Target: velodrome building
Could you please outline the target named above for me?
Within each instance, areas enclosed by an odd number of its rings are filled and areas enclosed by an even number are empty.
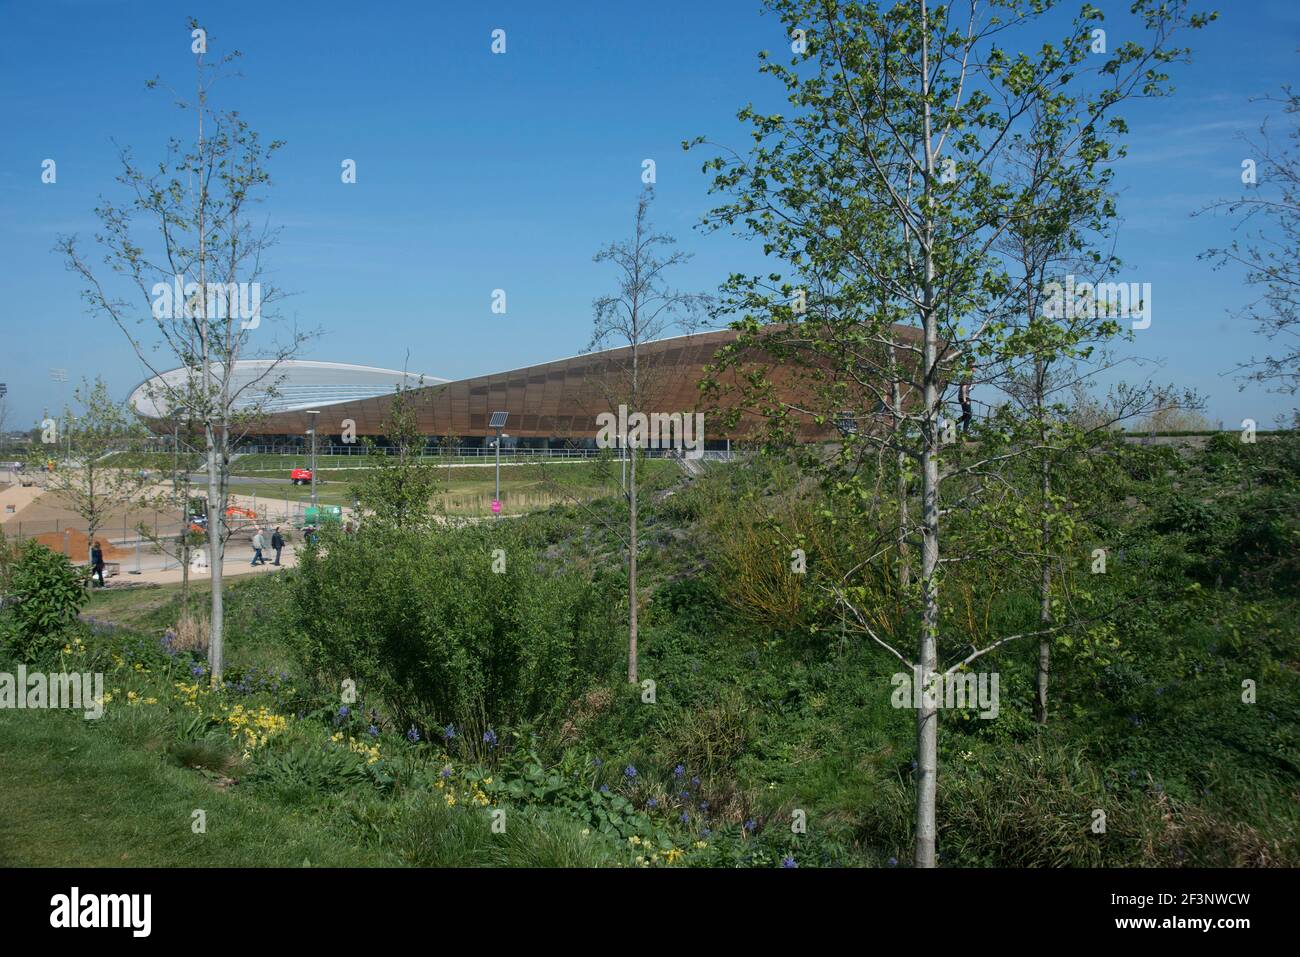
[[[580,355],[512,370],[453,381],[432,376],[333,362],[285,359],[274,366],[263,360],[240,361],[232,378],[240,392],[237,408],[259,411],[244,440],[264,444],[300,445],[313,422],[309,410],[317,411],[322,442],[341,435],[350,422],[357,436],[380,436],[397,387],[404,382],[421,431],[429,437],[455,436],[469,446],[495,434],[488,421],[493,412],[507,411],[509,444],[527,447],[591,447],[598,433],[597,416],[618,408],[620,387],[631,361],[631,348],[625,347]],[[705,447],[715,449],[752,434],[759,416],[747,410],[729,427],[720,408],[703,401],[699,384],[719,349],[735,341],[740,333],[727,329],[670,338],[640,345],[637,358],[644,389],[643,409],[671,413],[705,412]],[[187,370],[177,369],[140,384],[129,397],[134,410],[159,434],[170,434],[173,427],[162,398],[168,386],[184,382]],[[768,363],[767,374],[779,389],[797,389],[792,371],[778,363]],[[835,430],[808,422],[800,426],[799,437],[809,442],[828,437]]]

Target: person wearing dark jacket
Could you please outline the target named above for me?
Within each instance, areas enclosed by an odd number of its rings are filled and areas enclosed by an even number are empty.
[[[93,580],[97,575],[98,579],[98,587],[105,587],[104,575],[105,563],[103,556],[102,547],[98,541],[94,541],[91,552],[92,587],[94,583]]]
[[[281,566],[281,553],[285,543],[280,531],[280,527],[276,526],[271,539],[271,546],[276,554],[272,565]]]

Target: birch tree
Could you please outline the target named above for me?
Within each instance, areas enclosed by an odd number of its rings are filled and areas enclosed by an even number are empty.
[[[366,469],[349,490],[362,509],[370,512],[375,522],[388,527],[408,529],[428,529],[433,525],[432,499],[444,482],[435,460],[425,455],[427,439],[419,427],[419,404],[429,405],[434,396],[424,390],[422,377],[413,387],[404,379],[397,385],[381,426],[393,454],[381,448],[370,438],[366,439]]]
[[[589,351],[627,347],[625,358],[607,360],[606,367],[591,380],[603,393],[611,412],[617,414],[618,405],[626,405],[628,418],[637,413],[647,411],[657,392],[655,379],[665,371],[661,360],[646,361],[642,355],[645,344],[664,337],[672,329],[689,330],[707,301],[705,296],[673,290],[666,284],[665,273],[691,258],[679,250],[667,251],[676,241],[668,235],[655,231],[647,216],[654,192],[647,188],[638,199],[632,238],[628,241],[610,243],[593,257],[595,262],[613,264],[617,278],[617,292],[593,300],[594,328]],[[628,482],[624,492],[628,506],[627,554],[629,582],[628,682],[635,685],[638,680],[638,597],[637,574],[638,550],[638,442],[628,442]]]
[[[145,471],[132,462],[130,453],[143,447],[146,434],[126,404],[115,402],[103,380],[97,377],[93,384],[85,379],[74,393],[75,407],[66,407],[63,417],[63,433],[53,437],[61,444],[66,443],[68,454],[53,471],[46,474],[45,489],[80,517],[87,527],[87,560],[95,539],[113,513],[135,506],[140,507],[150,481]],[[49,445],[37,444],[32,447],[28,467],[41,470],[48,455]],[[112,453],[125,453],[120,458]]]
[[[789,36],[789,58],[761,54],[761,71],[779,79],[790,111],[767,114],[750,105],[739,112],[755,143],[745,154],[724,150],[706,163],[715,191],[730,198],[707,215],[705,223],[755,237],[786,272],[733,276],[723,289],[744,334],[729,355],[736,363],[752,345],[801,344],[820,374],[799,406],[773,409],[774,416],[828,423],[836,413],[831,402],[846,397],[857,401],[858,442],[895,456],[900,451],[916,470],[920,484],[918,634],[913,657],[881,639],[864,614],[856,617],[869,635],[917,676],[926,690],[1005,643],[1059,629],[1035,627],[945,654],[942,612],[945,568],[964,554],[944,551],[945,517],[999,492],[1002,463],[1036,449],[1039,443],[963,448],[949,414],[958,375],[992,388],[997,370],[1029,348],[1011,332],[1019,287],[1016,272],[996,248],[1012,228],[1043,214],[1038,195],[1079,192],[1070,184],[1095,182],[1099,168],[1119,158],[1125,125],[1115,110],[1125,99],[1169,93],[1168,63],[1186,58],[1187,50],[1171,45],[1178,30],[1203,26],[1211,17],[1193,13],[1184,2],[1137,1],[1109,44],[1100,10],[1085,4],[1054,41],[1048,34],[1060,3],[1015,0],[934,5],[927,0],[904,0],[888,5],[830,0],[769,0]],[[935,865],[938,707],[927,693],[916,713],[915,866]],[[1008,151],[1017,137],[1043,159],[1026,181],[1008,167]],[[890,382],[904,378],[915,400],[910,408],[889,401]],[[794,289],[808,290],[805,314],[792,314],[788,299]],[[882,406],[900,427],[877,427]]]
[[[1243,193],[1239,198],[1214,204],[1210,209],[1236,217],[1238,237],[1225,246],[1209,250],[1204,256],[1220,266],[1231,264],[1246,268],[1246,284],[1261,291],[1258,297],[1239,312],[1239,318],[1250,323],[1270,344],[1270,352],[1240,365],[1237,370],[1243,384],[1256,382],[1275,392],[1293,395],[1300,389],[1300,95],[1287,86],[1280,97],[1269,97],[1282,105],[1282,124],[1289,127],[1282,142],[1278,142],[1266,121],[1254,138],[1246,141],[1252,155],[1243,164]]]
[[[166,416],[180,415],[196,424],[203,437],[211,598],[208,655],[212,682],[219,683],[224,669],[223,558],[228,532],[225,523],[231,450],[260,414],[282,376],[281,364],[298,350],[307,336],[293,328],[277,338],[271,307],[281,296],[269,280],[266,259],[277,231],[255,220],[254,207],[271,180],[266,165],[283,143],[265,142],[236,111],[217,109],[211,92],[240,54],[234,51],[210,63],[206,54],[211,38],[191,19],[189,49],[195,57],[194,95],[176,102],[191,125],[189,134],[169,139],[163,158],[153,165],[138,164],[129,149],[121,149],[118,182],[128,198],[121,204],[106,199],[97,210],[101,230],[95,238],[109,273],[100,272],[82,252],[77,235],[61,237],[58,246],[70,270],[84,281],[83,297],[93,314],[110,319],[125,335],[150,376]],[[171,376],[161,360],[180,366]],[[262,360],[242,368],[241,361]]]

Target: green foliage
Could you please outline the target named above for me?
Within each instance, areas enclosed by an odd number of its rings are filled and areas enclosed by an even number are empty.
[[[10,572],[8,590],[14,626],[7,640],[19,660],[30,662],[44,660],[63,642],[65,633],[76,621],[87,600],[85,571],[72,565],[67,557],[33,542],[26,542],[21,549],[19,559]]]
[[[325,746],[309,746],[295,743],[285,748],[272,748],[259,755],[244,779],[248,785],[280,792],[282,798],[294,803],[310,796],[334,793],[371,783],[374,778],[362,757],[344,748]]]
[[[433,460],[423,456],[427,438],[420,432],[418,402],[428,402],[432,397],[422,392],[414,392],[403,382],[397,386],[382,427],[385,437],[396,450],[396,455],[383,453],[370,438],[366,439],[368,451],[366,459],[367,469],[351,489],[352,494],[369,515],[366,521],[398,528],[424,528],[429,527],[431,499],[443,481]]]
[[[608,485],[613,476],[614,449],[607,446],[599,449],[592,463],[592,475],[603,487]]]
[[[778,515],[791,495],[815,511],[834,499],[830,494],[775,482],[763,462],[753,469],[715,470],[645,512],[652,594],[642,621],[642,675],[657,683],[653,706],[621,680],[617,610],[623,587],[612,542],[570,509],[430,535],[391,529],[324,537],[298,570],[232,585],[229,604],[232,662],[223,698],[293,716],[288,731],[243,756],[212,708],[164,710],[177,677],[191,682],[190,663],[161,653],[156,636],[174,617],[172,606],[130,620],[150,636],[98,628],[74,661],[109,672],[109,689],[123,685],[94,734],[136,754],[164,751],[170,772],[200,776],[268,819],[319,822],[337,845],[408,865],[616,866],[671,859],[679,867],[894,866],[909,859],[913,809],[914,715],[892,706],[890,678],[898,664],[860,633],[840,633],[833,606],[809,606],[809,634],[758,624],[722,601],[721,567],[700,559],[718,510],[762,500]],[[1148,471],[1152,449],[1118,446],[1082,459],[1062,487],[1076,562],[1061,570],[1063,592],[1086,624],[1059,636],[1053,650],[1053,714],[1046,728],[1032,721],[1034,649],[1013,643],[989,654],[984,667],[1002,676],[999,718],[982,721],[968,711],[942,712],[939,861],[942,866],[1289,866],[1300,860],[1300,815],[1293,798],[1300,776],[1300,692],[1293,583],[1263,578],[1228,551],[1256,508],[1275,519],[1294,504],[1294,447],[1282,435],[1241,448],[1214,443]],[[943,627],[969,641],[1009,633],[1037,619],[1037,583],[1005,559],[972,574],[952,569]],[[1014,493],[985,516],[1017,533],[1015,506],[1033,492],[1033,469],[1008,471]],[[871,532],[840,521],[821,540],[836,562],[862,548]],[[263,688],[264,669],[285,667],[287,641],[312,683],[290,679],[294,694]],[[1090,573],[1089,549],[1098,535],[1111,556],[1106,575]],[[338,681],[356,679],[361,699],[341,717]],[[125,701],[127,687],[162,700],[151,708]],[[439,746],[447,723],[455,723],[454,759]],[[117,608],[117,596],[95,594],[91,612]],[[1258,702],[1242,702],[1242,679],[1256,681]],[[493,548],[506,552],[505,574],[491,572]],[[1091,830],[1097,807],[1107,812],[1105,835]],[[796,809],[807,815],[807,833],[790,830]],[[505,833],[491,831],[495,810],[506,811]],[[994,542],[1004,531],[958,529]],[[810,576],[828,560],[810,552]],[[461,701],[460,688],[489,691]]]
[[[563,711],[566,703],[608,672],[618,658],[617,617],[621,604],[617,578],[579,573],[540,560],[511,523],[426,533],[368,526],[355,536],[336,536],[301,555],[298,573],[292,580],[293,606],[286,628],[305,672],[334,690],[345,677],[355,681],[361,694],[382,700],[402,725],[414,725],[426,737],[450,724],[479,731]]]

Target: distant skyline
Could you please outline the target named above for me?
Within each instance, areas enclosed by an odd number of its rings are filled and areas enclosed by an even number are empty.
[[[122,200],[116,144],[130,147],[141,164],[158,160],[169,136],[189,136],[191,126],[167,93],[143,86],[155,74],[181,92],[194,78],[186,16],[206,26],[214,55],[240,49],[242,78],[224,80],[214,93],[218,107],[237,109],[266,140],[284,139],[259,216],[283,230],[270,264],[276,284],[295,294],[280,306],[285,319],[322,332],[300,358],[414,370],[454,380],[573,356],[591,339],[592,299],[611,290],[615,277],[592,254],[630,235],[644,158],[656,161],[655,224],[695,257],[669,280],[680,289],[713,293],[730,272],[779,269],[752,242],[695,228],[712,204],[699,152],[683,153],[679,144],[698,135],[744,150],[750,139],[734,115],[747,102],[775,108],[784,103],[778,83],[758,73],[757,52],[788,44],[780,22],[751,0],[640,5],[603,2],[361,5],[324,0],[308,7],[239,1],[181,5],[151,0],[3,0],[0,9],[0,271],[5,295],[0,330],[0,382],[7,384],[8,429],[32,427],[45,409],[61,409],[81,379],[102,376],[120,400],[148,375],[119,329],[85,311],[79,283],[52,249],[59,234],[77,233],[90,253],[100,197]],[[1276,94],[1300,66],[1300,6],[1291,0],[1224,5],[1218,22],[1188,37],[1193,62],[1171,67],[1177,94],[1128,106],[1130,156],[1116,164],[1123,280],[1152,284],[1152,322],[1123,353],[1160,360],[1154,379],[1196,389],[1208,397],[1207,418],[1231,428],[1252,417],[1264,428],[1296,406],[1296,398],[1238,386],[1228,372],[1269,345],[1230,313],[1258,296],[1234,269],[1215,271],[1197,255],[1231,238],[1227,219],[1192,212],[1239,194],[1244,142],[1268,114],[1280,132],[1281,108],[1251,99]],[[506,30],[507,53],[491,54],[491,32]],[[41,183],[42,160],[57,161],[57,183]],[[490,311],[494,289],[507,291],[506,315]],[[345,158],[357,163],[356,184],[339,180]],[[1101,2],[1119,31],[1124,3]],[[67,369],[68,383],[50,381],[52,368]]]

